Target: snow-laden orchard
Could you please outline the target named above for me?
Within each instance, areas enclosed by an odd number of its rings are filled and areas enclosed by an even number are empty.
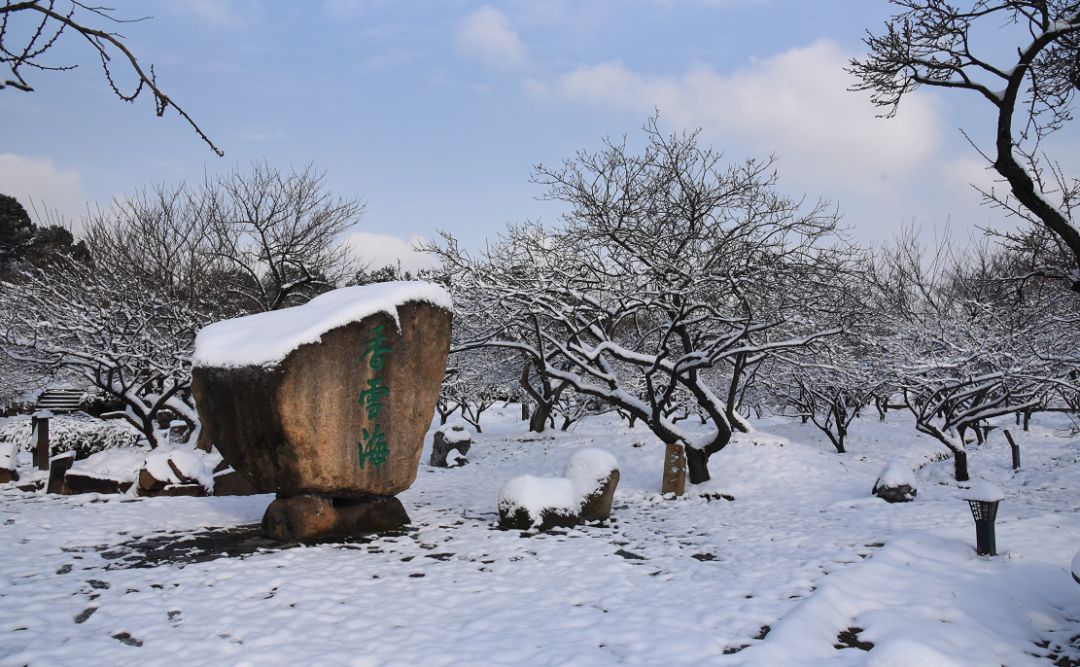
[[[260,540],[254,530],[270,496],[206,498],[51,497],[0,487],[0,665],[138,664],[361,665],[999,665],[1076,664],[1080,659],[1080,588],[1070,574],[1070,563],[1080,544],[1080,440],[1066,435],[1064,419],[1039,415],[1028,433],[1018,433],[1025,467],[1014,474],[1001,430],[970,452],[972,473],[1005,491],[997,522],[997,558],[977,557],[973,520],[939,444],[916,433],[905,414],[854,424],[847,454],[839,455],[816,429],[787,420],[765,419],[713,458],[714,481],[681,500],[664,499],[657,494],[663,449],[645,429],[633,430],[613,416],[587,417],[571,432],[527,433],[514,405],[490,413],[462,468],[438,469],[422,465],[415,485],[401,496],[414,522],[408,531],[345,544],[277,547]],[[496,504],[502,482],[521,474],[559,476],[572,452],[585,447],[601,448],[617,456],[622,474],[611,522],[542,534],[498,530]],[[870,495],[876,476],[893,459],[916,470],[918,497],[911,503],[889,504]]]

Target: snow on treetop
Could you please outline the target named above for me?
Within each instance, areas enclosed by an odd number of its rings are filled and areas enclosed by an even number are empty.
[[[968,489],[962,494],[962,499],[970,501],[985,502],[997,502],[1004,499],[1004,494],[1002,490],[991,483],[984,480],[980,480],[972,483]]]
[[[425,302],[448,310],[452,310],[452,300],[444,288],[431,283],[416,281],[397,281],[370,285],[341,288],[321,295],[302,305],[275,311],[255,314],[215,323],[202,329],[196,337],[193,364],[200,367],[233,368],[247,366],[271,366],[281,361],[291,352],[302,345],[319,342],[324,333],[383,311],[397,321],[397,307],[408,302]]]

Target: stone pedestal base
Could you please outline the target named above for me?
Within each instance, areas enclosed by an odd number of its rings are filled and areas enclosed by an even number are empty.
[[[262,519],[262,532],[266,537],[279,541],[309,541],[326,538],[356,536],[364,534],[394,530],[408,524],[410,520],[404,508],[398,499],[392,496],[370,496],[358,499],[344,499],[313,495],[300,495],[295,497],[275,499],[267,509]]]

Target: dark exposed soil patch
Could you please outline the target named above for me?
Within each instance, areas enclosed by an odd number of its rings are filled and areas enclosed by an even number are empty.
[[[299,546],[297,542],[282,543],[264,537],[258,524],[228,528],[211,528],[195,533],[160,533],[120,544],[102,551],[101,555],[112,562],[107,566],[107,570],[138,568],[150,568],[165,564],[185,564],[205,562],[223,558],[243,558],[259,553],[271,552]],[[376,540],[404,536],[416,531],[415,527],[376,535],[322,540],[306,544],[338,544],[348,548],[369,544]]]
[[[858,635],[864,630],[862,628],[854,627],[849,627],[838,634],[837,639],[837,643],[833,646],[838,649],[849,648],[854,648],[865,651],[869,651],[874,648],[874,644],[860,639]]]

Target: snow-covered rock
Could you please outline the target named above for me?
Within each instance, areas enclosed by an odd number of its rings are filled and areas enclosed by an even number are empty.
[[[1072,576],[1077,583],[1080,584],[1080,550],[1074,556],[1071,562],[1071,572]]]
[[[83,460],[75,462],[69,473],[102,479],[106,479],[129,483],[134,482],[145,460],[147,453],[139,449],[124,449],[105,450],[92,455]]]
[[[873,494],[891,503],[908,502],[914,499],[918,492],[916,477],[911,467],[898,461],[890,461],[879,474],[872,490]]]
[[[460,455],[453,457],[454,467],[462,465],[467,462],[465,458],[472,444],[472,435],[462,423],[456,422],[443,425],[433,434],[433,445],[428,464],[434,467],[451,467],[448,457],[453,451]]]
[[[217,452],[207,453],[200,450],[181,448],[170,449],[160,448],[147,455],[143,466],[138,476],[140,492],[152,493],[164,490],[171,486],[199,484],[206,493],[213,493],[215,484],[213,470],[221,460],[221,456]]]
[[[76,461],[64,476],[64,493],[71,495],[86,493],[125,493],[132,487],[145,460],[146,452],[138,449],[113,449],[96,453],[81,461]]]
[[[18,448],[15,442],[0,442],[0,470],[15,470],[17,466],[17,456]]]
[[[19,480],[19,476],[16,470],[17,466],[17,453],[18,449],[15,443],[10,442],[6,443],[0,443],[0,483],[5,483]]]
[[[548,478],[525,475],[513,478],[504,484],[499,493],[498,506],[501,526],[519,529],[538,528],[543,530],[558,526],[568,527],[586,521],[607,519],[610,514],[614,491],[619,481],[618,463],[614,456],[604,450],[589,448],[574,452],[567,464],[562,478]]]

